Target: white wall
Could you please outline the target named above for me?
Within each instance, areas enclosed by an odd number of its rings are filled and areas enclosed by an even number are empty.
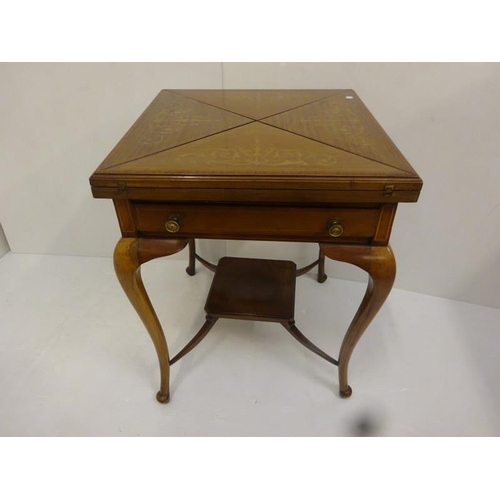
[[[9,252],[10,249],[3,230],[2,226],[0,224],[0,258],[4,256],[5,254]]]
[[[91,174],[161,88],[191,88],[195,87],[220,88],[222,83],[221,63],[180,64],[176,63],[134,64],[105,63],[85,64],[24,64],[0,64],[0,152],[1,157],[0,204],[0,222],[3,226],[12,251],[24,253],[109,256],[120,235],[112,201],[93,199],[88,180]]]
[[[87,178],[160,88],[354,88],[425,181],[418,204],[400,204],[391,242],[398,258],[397,287],[500,308],[500,150],[500,64],[320,63],[258,63],[146,64],[136,64],[0,64],[0,148],[1,154],[0,219],[13,252],[85,255],[110,255],[119,233],[111,201],[92,199]],[[205,243],[203,250],[213,258],[226,252],[233,255],[274,256],[293,259],[302,264],[315,257],[317,250],[315,245],[250,242]],[[346,265],[329,262],[327,270],[330,274],[350,279],[366,279],[362,273]]]

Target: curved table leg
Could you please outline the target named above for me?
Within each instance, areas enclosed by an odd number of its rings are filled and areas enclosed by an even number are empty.
[[[298,341],[307,348],[319,356],[333,364],[338,366],[338,362],[314,344],[306,337],[302,333],[296,326],[294,320],[287,321],[281,322],[282,326]]]
[[[117,243],[114,253],[114,265],[116,274],[120,283],[128,298],[138,314],[149,333],[154,344],[158,357],[161,375],[160,380],[160,390],[157,394],[157,400],[162,403],[167,403],[169,399],[169,357],[168,348],[162,328],[143,284],[140,269],[141,264],[153,259],[174,254],[183,249],[189,240],[150,240],[135,238],[122,238]]]
[[[394,282],[396,271],[395,258],[390,246],[370,247],[365,246],[321,244],[320,247],[322,252],[331,259],[350,263],[366,271],[369,275],[369,281],[365,295],[348,329],[341,346],[339,357],[339,382],[340,396],[346,398],[352,394],[352,390],[348,383],[348,365],[354,348],[364,332],[385,301],[391,290]]]
[[[206,320],[204,324],[198,332],[179,353],[170,360],[170,366],[171,366],[187,354],[202,341],[212,328],[218,320],[218,318],[210,315],[206,315]]]

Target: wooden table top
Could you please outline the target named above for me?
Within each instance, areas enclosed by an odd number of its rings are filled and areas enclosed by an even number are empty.
[[[387,202],[416,201],[422,186],[422,180],[381,127],[353,90],[162,90],[92,175],[90,182],[95,197],[110,198],[170,199],[171,190],[185,190],[186,196],[198,201],[251,200],[256,191],[265,190],[263,201],[280,201],[280,191],[297,191],[297,200],[343,202],[351,198],[358,202]],[[237,190],[230,195],[227,190]]]

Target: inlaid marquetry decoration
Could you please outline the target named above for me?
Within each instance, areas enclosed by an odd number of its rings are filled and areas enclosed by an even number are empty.
[[[246,90],[177,90],[174,92],[188,97],[253,119],[258,120],[311,103],[336,94],[340,90],[254,90],[250,91]]]
[[[354,92],[346,90],[162,90],[95,172],[94,180],[117,174],[136,176],[185,176],[184,178],[200,179],[208,175],[280,176],[287,178],[306,176],[335,177],[366,176],[382,178],[395,178],[416,177],[415,172]]]
[[[170,174],[215,174],[222,171],[226,174],[251,174],[267,176],[286,174],[290,175],[299,174],[306,168],[309,175],[340,175],[346,168],[361,174],[369,174],[376,169],[381,174],[391,175],[399,172],[387,166],[308,139],[258,122],[253,123],[183,145],[128,163],[117,166],[115,171],[126,174],[139,170],[143,173],[160,174],[167,168]]]
[[[263,122],[340,149],[402,170],[411,173],[415,173],[413,169],[368,110],[354,92],[345,91],[317,102],[285,112],[263,120]]]
[[[212,106],[166,91],[162,91],[139,118],[128,132],[111,152],[100,166],[104,168],[131,161],[186,143],[218,133],[249,122],[252,120]]]

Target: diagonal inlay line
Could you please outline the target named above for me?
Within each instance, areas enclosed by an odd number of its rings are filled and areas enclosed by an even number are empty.
[[[138,118],[100,165],[101,170],[168,149],[177,145],[182,144],[248,123],[252,122],[253,120],[231,112],[215,108],[211,106],[168,91],[162,90],[143,113]]]
[[[248,122],[232,126],[203,136],[188,140],[184,142],[165,147],[159,150],[124,161],[103,167],[98,171],[102,172],[147,158],[155,156],[177,148],[201,141],[245,126],[254,124],[265,125],[272,128],[313,142],[344,153],[370,161],[385,167],[405,173],[409,177],[414,177],[411,172],[403,168],[398,167],[386,162],[358,152],[354,152],[344,147],[332,144],[324,140],[318,139],[297,131],[287,129],[275,124],[266,122],[264,120],[315,104],[322,101],[334,98],[339,94],[350,91],[347,89],[334,89],[327,95],[276,113],[257,119],[233,111],[204,101],[200,99],[183,94],[179,91],[165,89],[163,92],[173,95],[178,98],[184,99],[211,108],[246,119]],[[224,91],[216,89],[217,93]],[[317,89],[323,92],[327,91],[323,89]]]
[[[395,177],[392,168],[371,160],[365,159],[325,144],[258,122],[252,122],[244,127],[240,127],[172,149],[118,167],[102,174],[112,173],[133,175],[137,173],[152,175],[237,175],[262,176],[283,175],[323,177],[330,178],[334,176],[357,175]]]
[[[391,168],[405,173],[409,176],[415,177],[411,173],[403,169],[394,166],[373,158],[359,154],[337,146],[334,146],[323,141],[316,139],[310,137],[297,132],[284,129],[278,126],[267,123],[259,122],[263,125],[275,128],[282,131],[304,138],[308,139],[312,141],[328,146],[331,148],[339,150],[364,159],[372,161]]]
[[[194,98],[195,97],[185,95],[178,91],[171,90],[169,89],[165,89],[165,90],[178,96],[180,96],[197,102],[223,111],[235,114],[244,118],[246,118],[253,121],[257,121],[257,119],[253,118],[237,112],[209,103],[206,102],[202,100]],[[208,90],[221,90],[219,89],[205,89]]]
[[[335,95],[341,92],[345,92],[345,89],[337,89],[339,90],[332,91],[332,94],[327,96],[310,101],[310,102],[293,107],[286,110],[263,117],[259,118],[257,121],[268,119],[272,117],[292,111],[312,104],[317,103],[323,100],[329,99]]]
[[[287,109],[258,118],[254,118],[250,116],[210,103],[194,97],[183,94],[181,89],[175,90],[165,89],[167,91],[192,100],[228,112],[233,113],[245,118],[255,121],[259,121],[306,106],[323,100],[328,99],[341,92],[344,92],[348,89],[333,89],[329,95],[314,99],[302,104],[288,108]],[[275,91],[278,89],[204,89],[210,92],[210,90],[223,92],[226,91],[267,91]],[[299,91],[303,89],[280,89],[284,91]],[[311,90],[325,91],[325,89],[306,89]]]
[[[249,125],[256,122],[256,120],[251,121],[253,122],[246,123],[228,128],[218,132],[212,133],[202,137],[195,139],[160,150],[153,153],[147,154],[143,156],[126,161],[99,169],[99,172],[105,171],[109,169],[117,167],[159,154],[169,150],[175,149],[210,137],[222,134],[229,131]]]
[[[267,119],[263,119],[262,122],[329,145],[358,156],[363,157],[398,170],[403,171],[411,175],[415,173],[411,166],[391,140],[385,131],[362,102],[352,90],[346,90],[338,93],[317,103],[313,103],[295,110],[278,114]]]

